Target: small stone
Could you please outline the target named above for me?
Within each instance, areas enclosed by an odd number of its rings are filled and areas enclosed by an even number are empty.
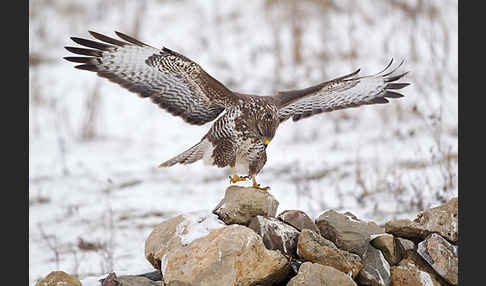
[[[270,250],[279,250],[283,254],[291,256],[297,259],[297,252],[296,254],[297,244],[297,240],[299,235],[299,231],[293,227],[275,218],[269,217],[257,216],[253,217],[248,226],[248,227],[252,229],[263,238],[264,243],[266,248]]]
[[[395,265],[399,263],[402,257],[401,253],[395,243],[393,235],[389,234],[379,234],[381,235],[372,236],[371,241],[371,245],[380,250],[383,254],[385,258],[390,265]]]
[[[123,276],[116,277],[114,281],[119,284],[114,284],[112,285],[121,286],[158,286],[163,285],[165,284],[160,284],[164,282],[162,281],[154,281],[149,279],[149,278],[133,275],[121,275]],[[101,286],[105,286],[104,284]],[[113,284],[109,284],[110,286]]]
[[[342,272],[335,269],[335,268],[314,263],[309,262],[305,262],[300,266],[298,274],[294,277],[288,282],[287,286],[355,286],[357,285],[350,276],[347,275]]]
[[[359,256],[337,248],[334,243],[322,237],[316,233],[308,229],[304,229],[299,236],[297,244],[297,252],[300,257],[306,260],[323,265],[332,267],[347,274],[348,275],[354,278],[360,271],[362,267],[361,260]]]
[[[288,261],[279,251],[266,250],[261,237],[247,227],[236,224],[213,230],[208,235],[193,241],[188,245],[171,250],[161,260],[162,275],[167,285],[177,285],[175,281],[179,281],[180,285],[224,285],[230,286],[271,285],[283,281],[288,275],[290,268]]]
[[[420,256],[443,278],[451,284],[456,286],[458,283],[458,259],[457,246],[453,245],[436,233],[430,235],[423,241],[418,244],[417,251]]]
[[[252,217],[259,216],[275,217],[279,203],[269,192],[250,187],[231,186],[226,189],[225,196],[223,199],[213,211],[219,218],[227,224],[235,224],[248,225]]]
[[[100,280],[102,286],[164,286],[165,284],[163,280],[162,281],[162,276],[161,272],[157,270],[152,272],[136,275],[124,275],[117,277],[116,273],[114,272],[109,273],[108,276]]]
[[[61,285],[66,286],[80,286],[82,285],[80,281],[75,277],[63,271],[54,271],[50,273],[44,278],[36,283],[36,286],[57,286]]]
[[[415,245],[414,242],[403,238],[398,237],[394,237],[395,242],[394,242],[396,246],[398,251],[400,252],[400,256],[403,258],[404,257],[406,252],[410,250],[414,250],[415,249]]]
[[[163,280],[163,278],[160,270],[156,270],[156,271],[149,272],[147,273],[135,275],[141,277],[145,277],[153,281],[158,281]]]
[[[343,214],[337,212],[333,210],[327,210],[319,216],[316,222],[322,236],[327,239],[335,243],[338,248],[357,254],[362,258],[368,248],[371,235],[376,234],[385,233],[384,229],[380,227],[374,222],[366,222],[358,219],[351,213],[347,212]]]
[[[427,236],[432,233],[437,233],[448,240],[452,243],[457,244],[458,242],[458,200],[457,197],[450,200],[446,203],[440,206],[426,210],[418,214],[416,218],[412,221],[408,219],[402,219],[389,221],[385,225],[386,232],[398,236],[410,239],[416,242],[423,240]]]
[[[320,232],[318,228],[312,220],[305,212],[298,210],[285,210],[277,216],[277,218],[286,223],[294,227],[298,230],[301,231],[304,229],[309,229],[319,234],[319,232]]]
[[[390,266],[384,257],[380,250],[376,249],[370,244],[363,258],[363,267],[359,273],[358,278],[360,284],[365,285],[382,286],[390,284]]]

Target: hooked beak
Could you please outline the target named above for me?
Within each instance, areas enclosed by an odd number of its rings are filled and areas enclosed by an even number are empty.
[[[264,141],[264,145],[266,149],[270,141],[268,139]]]

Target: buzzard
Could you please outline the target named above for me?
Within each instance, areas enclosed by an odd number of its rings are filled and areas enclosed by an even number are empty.
[[[119,32],[115,32],[120,39],[116,39],[94,32],[88,31],[97,41],[74,37],[70,38],[76,43],[85,47],[64,47],[69,51],[84,57],[64,57],[69,61],[79,63],[75,68],[96,72],[98,76],[106,78],[137,94],[143,98],[147,98],[173,115],[178,116],[190,124],[202,125],[215,120],[207,134],[196,144],[180,154],[160,165],[160,167],[168,167],[178,164],[190,164],[200,160],[218,167],[231,167],[234,175],[229,177],[231,184],[251,178],[254,188],[268,191],[269,187],[260,187],[255,178],[267,161],[266,149],[280,124],[290,118],[295,121],[325,112],[371,104],[381,104],[389,102],[386,98],[399,98],[404,96],[396,91],[410,84],[396,82],[407,73],[394,74],[402,63],[389,71],[392,59],[384,70],[374,75],[358,76],[359,69],[351,73],[304,89],[278,92],[268,96],[249,95],[236,92],[229,89],[202,69],[199,65],[183,55],[165,47],[158,49]],[[249,174],[244,177],[237,174]]]

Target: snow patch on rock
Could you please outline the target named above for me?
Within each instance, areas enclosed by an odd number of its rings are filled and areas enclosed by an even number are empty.
[[[383,236],[390,236],[390,234],[386,233],[380,233],[378,234],[370,234],[370,241],[371,241],[378,237]]]
[[[81,284],[81,285],[86,286],[99,286],[101,285],[100,280],[106,278],[108,274],[104,274],[99,276],[94,276],[83,278],[85,279],[80,280]]]
[[[188,213],[183,215],[184,221],[180,223],[177,227],[176,232],[180,238],[181,242],[184,246],[189,244],[193,241],[197,239],[205,236],[209,234],[211,230],[217,229],[226,226],[222,221],[218,219],[218,216],[214,214],[207,211],[199,211]]]

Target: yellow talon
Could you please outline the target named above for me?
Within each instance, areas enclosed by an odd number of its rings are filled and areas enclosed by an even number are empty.
[[[255,175],[250,175],[251,179],[252,179],[253,185],[252,187],[263,191],[267,191],[271,188],[269,186],[265,187],[260,187],[260,183],[259,185],[256,181]]]
[[[233,177],[229,176],[230,182],[234,184],[235,183],[239,182],[240,181],[246,181],[246,178],[241,176],[235,175]]]
[[[269,186],[265,187],[260,187],[260,184],[256,184],[258,185],[253,185],[252,187],[263,191],[267,191],[271,188]]]

